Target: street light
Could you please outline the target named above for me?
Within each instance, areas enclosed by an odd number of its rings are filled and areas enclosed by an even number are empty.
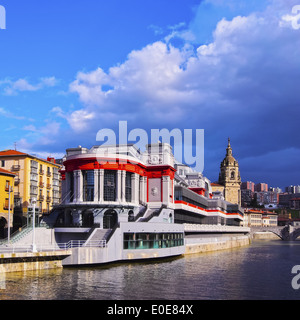
[[[8,245],[10,242],[10,215],[11,199],[11,193],[13,192],[13,188],[14,187],[10,186],[8,188],[9,199],[8,200]]]
[[[36,198],[32,198],[31,201],[32,206],[33,204],[33,227],[32,244],[32,252],[37,252],[35,241],[35,212],[36,202],[37,202]]]

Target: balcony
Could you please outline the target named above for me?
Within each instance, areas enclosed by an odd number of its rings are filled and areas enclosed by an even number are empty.
[[[38,200],[39,201],[44,201],[45,198],[44,195],[39,195]]]
[[[31,188],[30,191],[30,196],[32,196],[36,197],[38,193],[38,192],[37,188]]]
[[[38,168],[31,168],[30,171],[31,173],[37,175],[38,173]]]
[[[49,189],[51,188],[51,184],[47,184],[46,186],[48,190]]]
[[[30,181],[38,181],[38,175],[33,173],[31,173],[30,177]]]
[[[44,174],[44,170],[40,169],[39,172],[40,175],[43,175]]]
[[[14,183],[15,186],[19,184],[20,182],[20,178],[16,177],[15,176]]]
[[[47,177],[51,177],[52,173],[49,171],[46,172]]]
[[[37,162],[33,160],[31,160],[31,170],[33,168],[38,169],[38,162]]]
[[[49,196],[47,196],[46,200],[47,202],[51,202],[51,197]]]
[[[59,174],[53,173],[53,180],[59,180]]]
[[[44,187],[44,183],[43,182],[39,182],[39,187],[43,188]]]
[[[16,171],[20,171],[21,167],[20,165],[13,165],[11,169],[11,171],[15,172]]]

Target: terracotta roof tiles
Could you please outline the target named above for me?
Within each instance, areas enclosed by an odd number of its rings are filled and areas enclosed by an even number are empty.
[[[5,174],[14,175],[15,177],[15,174],[14,173],[1,168],[0,169],[0,175],[1,173]]]

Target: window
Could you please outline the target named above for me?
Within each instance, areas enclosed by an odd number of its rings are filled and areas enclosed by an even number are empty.
[[[128,213],[128,222],[134,222],[134,214],[133,210],[130,210]]]
[[[105,170],[104,175],[104,201],[115,201],[116,199],[116,171],[109,170]]]
[[[125,187],[125,194],[126,202],[131,202],[132,200],[132,173],[126,172]]]
[[[92,170],[88,170],[90,171],[83,171],[83,201],[94,201],[94,171]]]
[[[231,171],[231,179],[235,179],[235,172],[233,171]]]
[[[10,183],[10,181],[8,180],[6,180],[5,187],[5,191],[9,191]]]
[[[66,173],[69,175],[70,181],[70,202],[73,202],[74,198],[74,176],[73,172],[69,173]]]
[[[5,167],[5,160],[1,160],[1,167]]]
[[[9,206],[9,199],[7,198],[6,197],[3,209],[6,210],[8,210]]]
[[[168,248],[178,246],[184,246],[184,233],[124,233],[123,244],[123,249],[150,249],[157,248],[155,249]]]

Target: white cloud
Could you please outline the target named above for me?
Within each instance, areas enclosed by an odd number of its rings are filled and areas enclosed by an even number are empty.
[[[57,84],[57,80],[56,78],[52,76],[52,77],[41,78],[41,82],[40,85],[41,87],[45,86],[48,87],[52,87],[56,85]]]
[[[54,113],[57,116],[61,118],[67,119],[68,115],[68,114],[63,111],[61,107],[57,106],[55,107],[53,107],[50,112]]]
[[[19,92],[32,91],[36,91],[42,89],[46,87],[52,87],[56,85],[57,81],[54,77],[48,77],[44,78],[41,78],[39,82],[38,83],[34,85],[28,82],[28,80],[21,78],[15,81],[13,81],[9,79],[7,79],[0,81],[0,86],[4,86],[3,91],[5,95],[15,95],[19,93]]]
[[[108,74],[99,68],[92,72],[86,73],[80,72],[74,82],[70,84],[70,91],[78,94],[80,101],[85,105],[84,109],[73,112],[69,121],[73,128],[83,130],[87,120],[103,119],[103,114],[110,115],[114,113],[120,116],[126,114],[130,113],[132,118],[136,114],[142,111],[155,117],[161,114],[163,104],[172,107],[172,117],[176,114],[173,108],[173,104],[185,98],[182,94],[178,81],[183,70],[181,65],[186,62],[187,51],[181,50],[159,41],[147,46],[141,50],[132,51],[124,63],[109,69]],[[110,89],[105,92],[103,88],[109,86]]]
[[[42,145],[44,145],[49,144],[55,142],[60,131],[61,124],[56,121],[46,121],[46,124],[39,127],[37,127],[33,125],[27,125],[23,127],[23,130],[30,132],[26,135],[28,136],[34,136],[38,139],[38,143]]]
[[[86,131],[86,130],[88,127],[88,123],[95,118],[95,114],[93,112],[89,112],[85,110],[78,110],[73,112],[68,120],[69,123],[73,130],[78,131]]]
[[[27,119],[23,116],[17,115],[9,111],[4,108],[0,107],[0,114],[5,117],[8,118],[16,119],[18,120],[22,120]]]

